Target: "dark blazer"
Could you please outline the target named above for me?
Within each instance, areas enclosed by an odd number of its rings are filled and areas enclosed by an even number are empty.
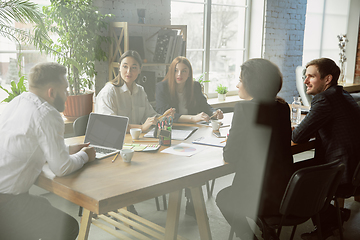
[[[159,114],[163,114],[167,109],[171,108],[175,108],[176,112],[174,117],[174,121],[177,122],[181,114],[177,112],[179,111],[178,102],[172,101],[169,90],[168,80],[160,82],[156,84],[156,110]],[[199,82],[194,81],[194,93],[195,101],[191,108],[188,109],[188,114],[193,115],[203,112],[211,116],[215,110],[208,104],[206,99],[201,90],[201,86]]]
[[[292,140],[297,143],[305,142],[315,136],[316,142],[314,163],[319,164],[333,161],[340,159],[345,165],[345,171],[342,179],[341,184],[351,183],[351,178],[360,159],[360,107],[350,95],[348,92],[344,91],[342,86],[332,86],[323,92],[315,95],[311,103],[311,110],[299,125],[292,131]]]
[[[293,160],[291,150],[291,133],[290,112],[288,104],[284,102],[277,101],[272,104],[261,104],[253,100],[251,101],[243,101],[236,104],[232,124],[226,146],[224,147],[223,156],[225,161],[234,164],[236,171],[232,186],[232,195],[231,199],[236,199],[234,210],[241,206],[242,209],[240,214],[248,216],[246,212],[252,209],[258,209],[258,214],[273,215],[278,213],[281,201],[288,182],[293,172]],[[255,201],[260,198],[260,203]]]

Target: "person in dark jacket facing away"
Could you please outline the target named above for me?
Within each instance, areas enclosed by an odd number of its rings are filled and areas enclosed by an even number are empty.
[[[224,161],[234,165],[236,172],[232,185],[220,191],[217,196],[216,202],[220,210],[235,232],[240,239],[256,239],[248,224],[246,217],[255,218],[260,215],[279,215],[279,207],[288,182],[293,172],[293,160],[291,150],[291,133],[290,112],[288,104],[282,99],[276,96],[282,86],[282,75],[278,67],[270,61],[263,59],[250,59],[241,66],[241,75],[237,87],[239,96],[244,100],[236,104],[232,124],[226,144],[223,151]],[[272,236],[276,239],[275,231],[266,229]]]

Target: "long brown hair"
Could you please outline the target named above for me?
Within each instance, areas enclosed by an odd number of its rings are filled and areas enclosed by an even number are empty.
[[[119,87],[123,86],[124,82],[125,81],[121,78],[120,69],[120,65],[123,59],[124,59],[127,57],[132,57],[138,62],[140,69],[142,66],[142,61],[140,56],[139,53],[133,50],[129,50],[122,54],[119,60],[119,71],[117,76],[113,79],[109,81],[109,82],[113,84],[114,86]]]
[[[176,85],[175,72],[176,66],[178,63],[182,63],[186,65],[189,69],[189,75],[188,79],[187,79],[184,87],[185,89],[185,96],[187,100],[186,105],[188,109],[193,105],[195,104],[194,100],[195,102],[193,87],[193,72],[192,67],[190,62],[187,58],[182,56],[177,56],[172,62],[167,73],[167,74],[163,80],[164,81],[168,80],[169,90],[171,98],[172,101],[177,103],[178,102],[178,98],[176,92]]]

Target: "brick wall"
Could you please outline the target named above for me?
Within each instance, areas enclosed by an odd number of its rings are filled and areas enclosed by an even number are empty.
[[[356,83],[360,83],[360,25],[359,23],[358,39],[357,51],[356,58],[355,71],[354,82]]]
[[[295,67],[302,65],[302,57],[306,8],[307,0],[278,0],[276,1],[266,1],[265,25],[264,58],[268,59],[278,65],[283,75],[283,86],[279,95],[289,103],[293,102],[293,96],[299,96],[296,87]]]
[[[137,9],[146,9],[145,22],[147,24],[158,24],[165,25],[170,24],[170,0],[122,0],[94,0],[94,5],[104,14],[113,14],[114,16],[112,20],[114,22],[123,22],[138,23]],[[97,74],[95,82],[95,88],[97,94],[108,80],[108,62],[96,62],[95,67]],[[159,29],[153,28],[147,28],[136,27],[128,29],[131,36],[142,36],[146,39]],[[151,38],[146,44],[155,46],[156,42],[156,38]],[[151,59],[152,57],[149,52],[145,52],[145,57]],[[104,46],[105,50],[109,46]],[[105,35],[109,35],[106,31]]]

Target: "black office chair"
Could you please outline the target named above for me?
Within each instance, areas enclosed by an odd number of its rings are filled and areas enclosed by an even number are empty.
[[[344,199],[349,198],[353,196],[359,196],[360,194],[359,188],[360,184],[360,161],[355,170],[352,180],[352,184],[340,185],[335,194],[334,199],[335,205],[337,209],[338,225],[339,227],[340,239],[343,240],[343,233],[342,222],[343,222],[341,217],[340,208],[338,200],[338,198],[342,198]]]
[[[293,226],[293,228],[290,239],[293,240],[297,225],[303,223],[315,215],[316,225],[318,228],[318,239],[322,240],[321,226],[319,216],[319,212],[328,206],[334,195],[339,183],[342,174],[346,166],[338,160],[331,163],[301,169],[295,172],[292,176],[285,191],[282,202],[280,206],[279,213],[282,215],[278,217],[259,217],[260,221],[270,227],[277,229],[277,235],[280,236],[282,226]],[[264,239],[268,239],[267,232],[268,231],[264,231]]]
[[[282,226],[293,226],[290,240],[293,240],[297,225],[305,222],[312,217],[316,215],[316,224],[318,228],[318,239],[322,239],[321,228],[319,218],[319,213],[324,207],[328,206],[334,195],[340,180],[341,175],[344,170],[345,166],[338,160],[331,163],[300,169],[294,173],[289,181],[282,200],[279,211],[279,216],[259,216],[257,222],[263,230],[263,236],[265,240],[270,238],[269,233],[264,229],[269,228],[277,229],[277,236],[280,236]],[[229,238],[232,239],[234,232],[232,227]]]

